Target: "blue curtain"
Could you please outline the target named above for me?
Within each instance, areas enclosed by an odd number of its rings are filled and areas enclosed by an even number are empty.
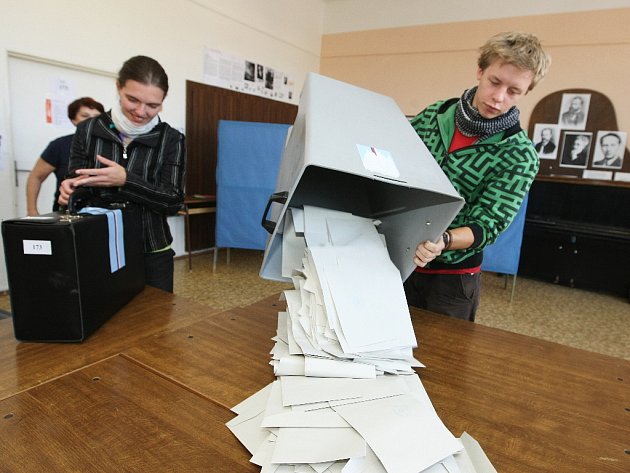
[[[261,226],[262,215],[269,197],[274,192],[282,154],[290,125],[265,123],[220,120],[218,128],[218,157],[216,173],[217,187],[216,242],[217,247],[253,249],[265,249],[267,233]]]

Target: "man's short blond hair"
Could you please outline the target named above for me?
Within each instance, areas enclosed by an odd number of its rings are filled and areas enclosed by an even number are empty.
[[[478,66],[483,70],[490,66],[497,59],[513,65],[521,69],[531,71],[534,75],[528,90],[532,90],[544,77],[548,72],[551,61],[551,57],[544,51],[540,42],[537,37],[531,34],[518,32],[504,32],[491,37],[479,50]]]

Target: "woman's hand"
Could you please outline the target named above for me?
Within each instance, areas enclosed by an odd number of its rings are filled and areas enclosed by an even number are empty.
[[[97,160],[105,166],[100,168],[81,169],[74,171],[81,179],[73,184],[76,186],[107,187],[120,187],[124,185],[126,181],[127,175],[125,168],[113,161],[103,157],[97,154]]]
[[[62,181],[59,188],[60,194],[58,199],[58,203],[63,206],[67,206],[70,196],[79,185],[78,182],[86,178],[83,175],[78,177],[66,179]]]

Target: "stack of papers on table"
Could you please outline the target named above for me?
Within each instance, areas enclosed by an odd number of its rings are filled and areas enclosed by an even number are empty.
[[[384,241],[377,231],[378,222],[343,212],[305,206],[304,209],[291,209],[291,217],[285,221],[283,264],[292,264],[294,289],[286,291],[287,311],[279,313],[272,359],[276,381],[233,408],[238,416],[226,424],[252,455],[251,461],[262,468],[261,472],[315,472],[372,473],[463,472],[494,471],[475,469],[461,440],[454,437],[442,423],[413,367],[423,366],[411,355],[416,342],[399,273],[390,260]]]

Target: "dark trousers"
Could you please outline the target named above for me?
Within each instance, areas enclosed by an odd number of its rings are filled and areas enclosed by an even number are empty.
[[[144,261],[145,267],[145,284],[172,293],[173,291],[174,269],[174,262],[173,258],[176,253],[170,249],[153,253],[145,253]]]
[[[468,274],[429,274],[413,272],[404,284],[404,287],[408,305],[465,320],[474,321],[480,297],[481,273]]]

